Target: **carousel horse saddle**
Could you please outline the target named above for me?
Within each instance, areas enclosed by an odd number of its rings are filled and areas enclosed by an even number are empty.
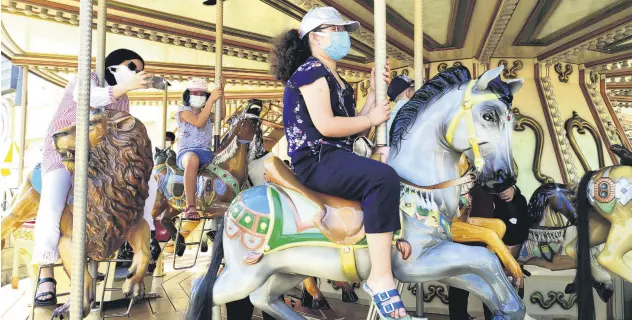
[[[365,233],[363,225],[363,214],[358,201],[352,201],[314,191],[302,185],[296,176],[283,162],[279,157],[271,157],[265,161],[265,181],[296,192],[315,203],[319,209],[317,214],[313,218],[314,225],[331,241],[335,243],[344,245],[355,244],[365,238]]]
[[[164,165],[168,168],[169,172],[166,185],[167,193],[164,194],[171,196],[168,198],[182,199],[185,197],[184,188],[184,170],[178,167],[175,163],[175,161],[167,161]],[[199,177],[206,169],[206,167],[201,167],[198,171],[198,183],[199,181]]]

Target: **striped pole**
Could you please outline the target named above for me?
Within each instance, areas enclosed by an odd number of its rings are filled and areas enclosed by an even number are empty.
[[[220,78],[222,74],[223,39],[223,0],[218,0],[216,6],[216,35],[215,53],[216,57],[215,74],[215,85],[216,87],[220,86]],[[221,110],[223,97],[217,101],[215,105],[214,120],[214,150],[216,151],[219,147],[221,128]]]
[[[387,101],[387,85],[382,75],[386,65],[386,0],[374,0],[374,34],[375,42],[374,46],[375,50],[375,69],[376,105],[379,105]],[[387,139],[386,122],[385,122],[378,126],[376,133],[376,146],[387,146]]]
[[[75,161],[73,219],[72,242],[72,268],[70,304],[70,320],[83,320],[84,273],[86,261],[86,223],[87,185],[88,152],[89,144],[88,138],[89,130],[90,88],[92,33],[92,19],[93,13],[91,0],[80,0],[79,26],[80,44],[78,62],[78,75],[77,79],[78,93],[78,98],[76,122],[76,144]]]

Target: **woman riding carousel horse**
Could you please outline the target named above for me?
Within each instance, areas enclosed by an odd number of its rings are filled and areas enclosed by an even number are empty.
[[[61,129],[75,124],[78,94],[77,80],[73,79],[66,87],[61,101],[48,128],[44,144],[41,167],[42,183],[42,189],[35,227],[35,242],[32,263],[41,265],[54,264],[59,260],[58,244],[60,239],[60,221],[66,202],[66,198],[72,183],[70,174],[63,165],[61,155],[56,151],[53,141],[53,134]],[[129,112],[129,100],[126,94],[127,92],[148,87],[151,82],[151,75],[143,71],[145,64],[141,56],[133,51],[126,49],[119,49],[110,53],[105,60],[105,86],[100,87],[96,73],[91,72],[90,103],[90,108],[102,108]],[[48,306],[57,304],[56,293],[56,285],[52,268],[46,268],[41,270],[41,278],[38,284],[37,293],[34,302],[36,306]],[[151,211],[152,200],[147,199],[144,217],[153,233],[154,227]],[[149,187],[150,199],[157,189],[157,183],[150,178]]]
[[[388,120],[390,108],[388,101],[376,106],[374,78],[376,72],[372,73],[371,88],[363,109],[356,116],[354,90],[337,72],[337,62],[350,52],[350,40],[348,32],[359,30],[359,22],[345,21],[334,8],[326,7],[312,10],[306,14],[301,23],[300,30],[293,29],[282,35],[275,49],[276,60],[271,65],[276,78],[287,84],[284,95],[283,116],[288,144],[288,154],[296,173],[303,184],[316,191],[361,201],[365,217],[364,227],[366,231],[372,268],[371,273],[364,288],[373,297],[390,296],[380,304],[381,318],[403,319],[408,317],[393,280],[390,257],[393,232],[401,228],[398,214],[399,200],[399,178],[394,170],[386,164],[358,156],[352,152],[353,142],[358,135]],[[390,81],[388,64],[382,75],[386,82]]]

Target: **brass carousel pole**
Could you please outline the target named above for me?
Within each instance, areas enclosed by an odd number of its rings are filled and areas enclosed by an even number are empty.
[[[24,162],[26,143],[27,110],[28,98],[28,80],[29,66],[25,64],[22,68],[21,100],[21,117],[20,119],[21,123],[19,140],[18,149],[19,156],[18,169],[18,186],[21,186],[23,180],[24,172]]]
[[[78,95],[76,126],[76,150],[75,159],[73,216],[72,245],[72,270],[70,303],[70,320],[83,320],[84,273],[86,262],[86,215],[87,193],[88,143],[88,129],[90,101],[90,86],[92,34],[92,19],[93,13],[91,0],[80,0],[80,7],[79,21],[80,49],[78,60],[78,75],[77,79]]]
[[[106,28],[107,6],[107,0],[99,0],[98,5],[97,14],[98,12],[97,21],[97,38],[96,67],[96,73],[98,77],[98,82],[100,87],[105,87],[105,53],[106,49],[105,45],[106,41]]]
[[[221,86],[220,80],[222,75],[223,38],[223,0],[218,0],[216,4],[216,34],[215,53],[216,57],[215,74],[215,86]],[[214,133],[214,141],[213,145],[214,151],[218,151],[219,147],[221,130],[221,110],[224,97],[221,97],[216,103],[214,113],[214,123],[213,127]],[[222,319],[220,306],[215,306],[212,310],[212,316],[216,319]],[[217,225],[213,225],[214,230]],[[213,223],[216,220],[212,220]]]
[[[223,0],[218,0],[216,6],[216,35],[215,53],[216,57],[215,74],[215,86],[221,86],[220,81],[222,73],[223,40]],[[216,102],[214,114],[214,142],[213,146],[215,151],[218,149],[220,140],[221,128],[221,112],[223,97]]]
[[[423,0],[415,0],[414,5],[414,76],[415,90],[418,90],[422,85],[424,81],[423,48]],[[424,315],[424,303],[423,296],[424,289],[422,283],[417,283],[416,298],[416,316],[421,317]]]
[[[160,148],[165,149],[166,147],[167,116],[168,106],[168,86],[165,82],[165,87],[163,92],[163,96],[161,109],[161,113],[160,132]]]
[[[386,101],[387,85],[382,76],[381,76],[386,64],[386,0],[375,0],[374,5],[374,15],[375,61],[375,65],[376,75],[375,80],[376,94],[376,105],[379,105]],[[387,145],[387,141],[386,122],[378,126],[376,133],[376,146],[381,147]],[[383,162],[387,160],[382,158]]]
[[[376,105],[382,104],[387,98],[387,85],[382,76],[381,76],[386,65],[386,0],[374,0],[374,38],[375,74],[375,86],[376,90],[375,95]],[[387,146],[387,137],[386,122],[379,125],[376,129],[376,147]],[[378,315],[378,311],[374,302],[371,302],[367,320],[371,320],[376,319]],[[396,281],[398,291],[401,292],[402,284]],[[386,161],[383,155],[380,155],[382,163]]]

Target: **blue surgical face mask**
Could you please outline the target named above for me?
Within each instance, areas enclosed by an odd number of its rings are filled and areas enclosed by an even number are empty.
[[[329,33],[317,32],[318,35],[323,36],[330,36],[330,44],[325,48],[321,47],[325,52],[332,60],[337,61],[341,59],[347,55],[350,51],[351,47],[350,37],[347,31],[340,32],[333,32]]]

